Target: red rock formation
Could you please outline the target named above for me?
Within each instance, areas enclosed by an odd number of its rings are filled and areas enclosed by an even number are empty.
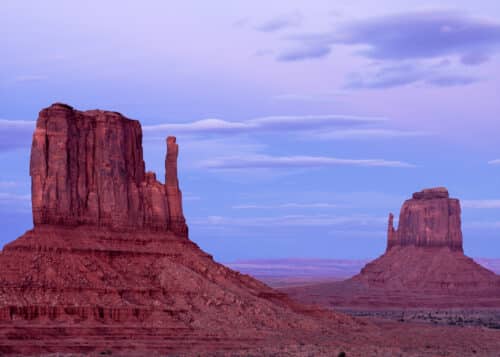
[[[215,349],[237,349],[253,347],[260,341],[290,341],[328,331],[330,338],[336,334],[331,326],[356,324],[349,318],[325,312],[324,319],[315,317],[317,310],[292,302],[284,295],[249,277],[233,271],[217,263],[187,238],[188,231],[182,209],[182,198],[177,175],[178,146],[174,137],[167,138],[166,177],[165,184],[158,182],[154,173],[145,172],[141,143],[142,137],[140,124],[117,113],[97,110],[82,112],[63,104],[55,104],[41,111],[34,134],[31,157],[32,197],[34,228],[4,247],[0,255],[0,354],[12,353],[97,352],[108,349],[148,356],[147,350],[162,352],[196,350],[206,352]]]
[[[398,229],[394,230],[392,222],[393,218],[392,213],[389,218],[389,225],[387,251],[395,246],[438,247],[447,247],[453,250],[463,251],[462,244],[461,219],[460,218],[461,212],[459,200],[449,198],[447,188],[439,188],[427,189],[413,194],[413,198],[404,202],[400,213]]]
[[[178,147],[175,137],[167,137],[167,154],[165,162],[165,185],[167,194],[169,198],[168,202],[169,206],[169,221],[173,231],[179,234],[187,236],[188,230],[183,214],[182,203],[182,194],[179,188],[177,169]]]
[[[389,215],[388,223],[387,240],[387,249],[389,249],[393,246],[397,245],[397,237],[396,232],[394,228],[394,222],[393,224],[394,216],[391,212]]]
[[[79,112],[66,105],[56,104],[42,111],[34,135],[31,167],[33,198],[34,229],[4,247],[0,255],[0,355],[43,355],[64,354],[138,356],[161,355],[299,355],[332,356],[344,349],[349,356],[387,355],[397,351],[415,349],[415,339],[435,344],[436,329],[426,333],[409,332],[404,347],[400,348],[402,338],[400,332],[381,337],[381,330],[339,314],[298,304],[251,277],[237,273],[217,263],[188,239],[177,176],[176,162],[178,150],[174,137],[167,140],[166,185],[160,184],[153,173],[145,173],[142,155],[140,124],[116,113],[97,111]],[[468,346],[488,346],[480,351],[497,351],[499,344],[489,333],[468,334],[458,337]],[[457,355],[455,345],[451,342],[446,349],[447,354]]]
[[[167,170],[167,178],[165,186],[157,181],[154,173],[146,173],[143,159],[141,126],[138,121],[128,119],[118,113],[96,110],[81,112],[63,104],[55,104],[41,111],[33,138],[30,171],[32,179],[32,203],[34,225],[55,225],[72,226],[85,225],[107,227],[116,230],[145,230],[162,231],[171,230],[180,235],[187,236],[187,229],[182,209],[181,197],[177,177],[177,164],[178,148],[173,137],[168,138],[166,166]]]
[[[292,288],[285,291],[303,302],[312,302],[347,309],[380,309],[438,307],[443,308],[460,307],[473,308],[477,307],[500,308],[500,278],[494,273],[481,266],[463,254],[460,209],[459,200],[449,198],[448,191],[444,188],[434,188],[415,193],[402,206],[397,231],[393,226],[393,214],[389,215],[387,238],[387,250],[382,256],[366,265],[359,274],[343,282],[320,284],[303,288]]]

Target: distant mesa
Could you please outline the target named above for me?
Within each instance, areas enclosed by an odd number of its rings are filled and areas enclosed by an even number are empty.
[[[399,307],[408,308],[415,307],[500,307],[500,277],[463,254],[460,201],[450,197],[447,188],[439,187],[424,190],[414,193],[411,198],[405,201],[400,211],[398,229],[394,228],[394,214],[389,214],[386,251],[382,256],[366,265],[359,274],[345,281],[313,285],[306,288],[292,288],[284,290],[303,302],[312,302],[334,307],[338,309],[383,309]]]
[[[412,199],[407,200],[403,205],[400,212],[398,229],[396,231],[393,226],[393,215],[389,214],[387,251],[396,246],[435,247],[447,247],[452,250],[457,251],[463,251],[462,243],[461,220],[461,211],[459,199],[449,198],[449,194],[446,188],[440,187],[438,188],[426,189],[413,194]]]

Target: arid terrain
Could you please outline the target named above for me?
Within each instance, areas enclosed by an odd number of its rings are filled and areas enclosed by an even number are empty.
[[[242,273],[250,275],[264,282],[274,288],[281,288],[293,286],[310,285],[312,284],[344,280],[359,273],[360,270],[369,260],[339,260],[317,259],[272,259],[270,260],[244,260],[228,263],[227,266]]]
[[[389,223],[389,246],[385,255],[364,268],[360,274],[347,281],[285,288],[292,298],[247,275],[232,270],[218,263],[189,239],[188,226],[183,214],[182,195],[177,175],[178,146],[175,137],[167,138],[166,175],[164,183],[158,181],[154,173],[144,171],[141,124],[118,113],[95,110],[82,112],[64,104],[55,104],[40,112],[31,150],[32,203],[34,228],[4,247],[0,255],[0,355],[68,355],[285,356],[335,356],[342,352],[349,356],[497,356],[500,349],[500,334],[494,325],[477,327],[472,324],[421,324],[418,318],[404,317],[395,322],[377,315],[356,318],[334,310],[341,306],[347,311],[354,306],[375,307],[381,311],[389,307],[427,306],[427,301],[445,305],[448,300],[460,307],[476,306],[497,307],[498,277],[463,255],[460,227],[460,206],[442,189],[424,191],[408,204],[410,211],[422,212],[430,226],[416,224],[412,213],[401,220],[397,234]],[[408,238],[404,227],[426,231],[425,240]],[[428,204],[439,209],[427,210]]]
[[[368,261],[360,260],[292,259],[276,259],[274,260],[262,260],[240,261],[227,264],[232,268],[243,273],[253,276],[275,289],[295,292],[319,289],[325,289],[316,294],[316,303],[322,304],[320,296],[328,296],[331,286],[343,286],[342,282],[357,274]],[[388,319],[400,322],[425,322],[437,325],[462,326],[482,326],[496,329],[500,328],[500,310],[496,307],[482,307],[478,306],[465,308],[457,307],[437,306],[424,308],[414,307],[392,307],[385,309],[352,308],[333,305],[329,307],[353,316],[362,317],[370,317]],[[498,259],[473,259],[498,274]]]

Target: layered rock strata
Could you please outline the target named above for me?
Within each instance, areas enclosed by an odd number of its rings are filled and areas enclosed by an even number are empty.
[[[442,187],[438,188],[428,189],[414,193],[412,198],[404,202],[400,212],[398,229],[396,231],[393,226],[393,217],[392,212],[389,216],[387,251],[396,246],[435,247],[447,247],[452,250],[463,251],[462,243],[461,220],[461,211],[460,204],[458,199],[450,198],[447,189]]]
[[[133,230],[172,231],[183,236],[187,236],[187,228],[182,210],[182,199],[177,176],[177,164],[178,148],[173,137],[167,139],[167,152],[165,165],[167,169],[166,184],[158,182],[154,173],[146,172],[142,148],[142,131],[138,121],[128,119],[118,113],[95,110],[81,112],[63,104],[55,104],[40,112],[33,138],[31,154],[30,172],[32,179],[32,204],[34,225],[52,225],[73,226],[84,225],[106,227],[115,230]]]

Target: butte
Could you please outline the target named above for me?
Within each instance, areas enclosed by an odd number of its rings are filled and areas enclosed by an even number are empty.
[[[4,247],[0,255],[0,354],[82,353],[159,354],[181,351],[206,354],[216,350],[242,350],[264,344],[286,343],[338,327],[338,333],[354,322],[346,316],[323,313],[321,319],[314,317],[317,311],[291,301],[283,294],[250,277],[231,270],[216,262],[189,239],[177,174],[178,147],[175,136],[166,138],[165,183],[159,182],[153,172],[145,172],[140,123],[113,112],[94,110],[82,112],[64,104],[54,104],[40,112],[33,137],[30,166],[32,185],[32,207],[34,228]]]
[[[414,193],[411,199],[405,201],[400,212],[398,229],[394,229],[392,213],[389,216],[386,251],[382,256],[366,265],[359,274],[345,281],[312,285],[305,288],[295,288],[285,289],[291,296],[302,301],[312,302],[342,310],[383,310],[415,308],[454,308],[458,309],[479,308],[500,308],[500,277],[478,264],[472,259],[464,255],[461,225],[461,211],[459,199],[450,198],[447,189],[442,187],[429,189]]]

